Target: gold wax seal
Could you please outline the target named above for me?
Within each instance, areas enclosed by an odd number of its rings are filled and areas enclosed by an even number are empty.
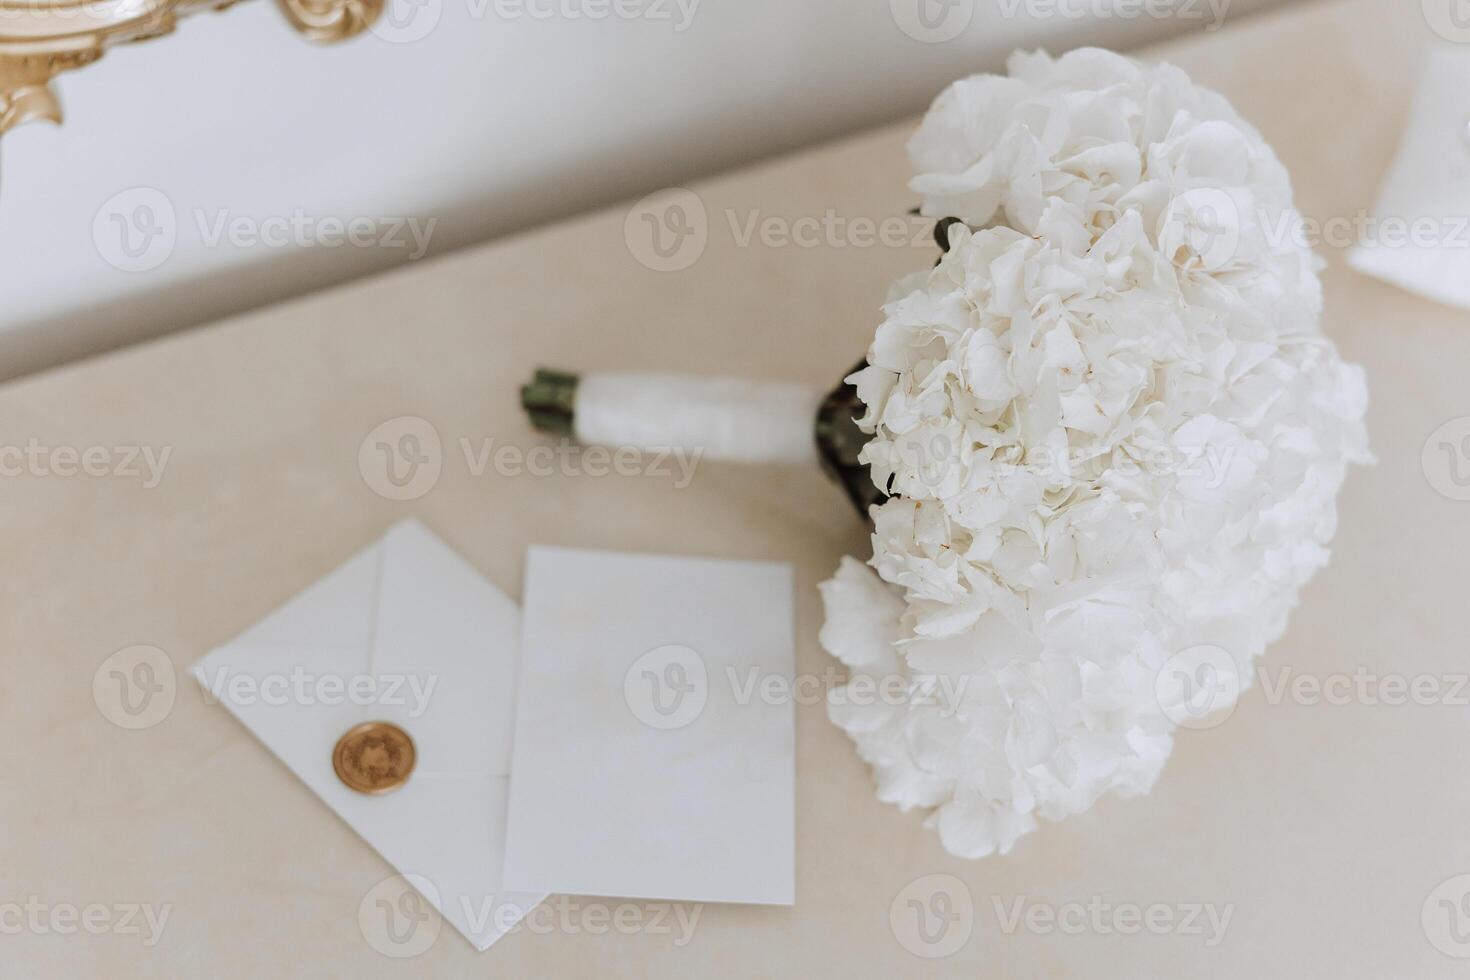
[[[403,729],[386,722],[368,722],[354,727],[342,736],[333,750],[333,765],[338,778],[351,789],[368,794],[379,794],[393,791],[406,782],[415,766],[416,752],[413,741]]]

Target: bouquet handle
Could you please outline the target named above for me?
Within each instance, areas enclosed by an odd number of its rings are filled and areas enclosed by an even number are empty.
[[[821,464],[865,517],[870,504],[881,502],[887,495],[872,484],[869,468],[858,458],[869,437],[860,431],[854,420],[862,407],[852,386],[844,382],[831,392],[800,384],[657,373],[575,373],[541,368],[521,391],[521,401],[534,427],[588,444],[645,451],[680,450],[713,461],[753,464]]]

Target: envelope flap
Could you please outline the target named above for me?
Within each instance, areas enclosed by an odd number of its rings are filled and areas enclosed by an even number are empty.
[[[370,668],[385,684],[401,677],[405,690],[429,691],[422,714],[405,725],[417,745],[421,773],[509,773],[512,727],[506,723],[514,714],[520,614],[515,604],[417,521],[399,523],[386,534]]]

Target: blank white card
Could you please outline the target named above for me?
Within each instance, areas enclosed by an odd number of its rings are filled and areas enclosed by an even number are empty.
[[[666,900],[777,904],[794,903],[794,836],[793,581],[790,566],[775,563],[678,558],[539,547],[529,553],[523,609],[523,640],[508,822],[505,886],[519,890]]]

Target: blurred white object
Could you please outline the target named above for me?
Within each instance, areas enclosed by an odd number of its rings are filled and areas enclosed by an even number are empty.
[[[1470,45],[1448,45],[1432,49],[1422,74],[1409,119],[1396,158],[1381,189],[1374,219],[1375,234],[1364,236],[1349,253],[1348,262],[1355,269],[1447,305],[1470,309]]]

